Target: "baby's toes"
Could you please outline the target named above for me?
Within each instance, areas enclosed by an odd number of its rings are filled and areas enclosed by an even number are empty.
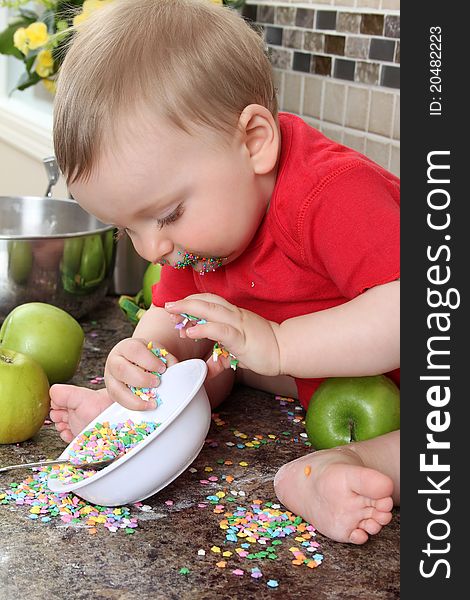
[[[368,518],[363,520],[359,522],[358,526],[369,534],[372,535],[379,533],[382,528],[382,525],[372,518]]]
[[[62,423],[67,423],[68,421],[68,411],[63,410],[59,410],[51,409],[49,415],[50,419],[57,425],[57,424]]]
[[[373,503],[374,508],[378,511],[388,513],[392,510],[393,506],[393,499],[389,496],[386,497],[377,499]]]
[[[392,520],[392,514],[389,510],[388,512],[383,512],[378,510],[374,510],[371,516],[371,518],[378,522],[381,526],[386,525]]]
[[[68,444],[73,440],[75,436],[73,436],[72,431],[71,433],[70,429],[63,430],[65,431],[60,432],[60,438],[65,442]]]
[[[361,529],[357,528],[352,531],[349,538],[349,542],[355,544],[359,544],[357,545],[363,544],[367,541],[369,536],[368,535],[364,529]]]

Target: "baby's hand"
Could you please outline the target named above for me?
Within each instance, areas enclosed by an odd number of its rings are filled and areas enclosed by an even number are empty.
[[[220,297],[212,294],[196,294],[176,302],[165,303],[165,308],[172,316],[174,322],[183,321],[182,313],[189,315],[197,315],[200,320],[208,321],[203,323],[190,320],[184,334],[193,340],[206,338],[215,341],[239,361],[239,365],[262,375],[276,375],[280,373],[279,351],[275,331],[279,326],[275,323],[266,320],[250,311],[236,307]],[[231,356],[224,358],[220,354],[216,363],[211,357],[207,362],[208,366],[208,377],[213,377],[226,368],[231,368]]]
[[[163,374],[168,367],[179,361],[169,353],[165,355],[166,364],[149,350],[147,340],[135,338],[128,338],[119,342],[111,351],[106,362],[104,375],[106,387],[111,398],[120,404],[132,410],[146,410],[155,408],[156,404],[153,400],[146,401],[133,393],[129,387],[150,388],[158,387],[161,379],[151,371]],[[156,341],[152,343],[154,348],[160,347]]]

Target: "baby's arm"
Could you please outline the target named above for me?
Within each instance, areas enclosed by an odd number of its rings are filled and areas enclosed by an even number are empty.
[[[359,296],[339,306],[314,313],[286,320],[274,329],[279,348],[280,372],[299,378],[341,376],[356,376],[373,375],[390,371],[399,366],[400,325],[399,320],[400,282],[394,281],[368,290]]]
[[[286,320],[281,324],[266,320],[250,311],[236,307],[220,297],[209,294],[198,294],[165,306],[169,313],[189,313],[207,320],[207,324],[198,324],[187,329],[186,335],[194,339],[209,339],[218,341],[238,359],[241,366],[263,375],[288,375],[299,378],[372,375],[387,372],[399,366],[399,310],[400,282],[396,281],[372,288],[359,296],[339,306]],[[219,368],[228,368],[225,363]]]

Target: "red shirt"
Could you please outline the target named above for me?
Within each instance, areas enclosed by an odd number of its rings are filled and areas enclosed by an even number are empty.
[[[287,319],[329,308],[347,302],[367,289],[399,278],[399,179],[361,154],[329,139],[294,115],[280,113],[279,118],[281,133],[281,153],[277,179],[267,214],[246,251],[233,262],[214,271],[201,275],[191,268],[176,270],[168,266],[163,267],[160,281],[153,289],[153,304],[163,306],[165,301],[174,301],[195,293],[210,292],[221,296],[234,305],[250,310],[267,319],[280,323]],[[307,408],[312,394],[322,379],[296,379],[300,402]],[[399,370],[389,375],[396,381]]]

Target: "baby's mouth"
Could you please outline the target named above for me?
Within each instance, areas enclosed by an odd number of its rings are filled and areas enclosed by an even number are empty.
[[[200,275],[204,275],[206,273],[212,272],[222,266],[226,258],[218,257],[205,257],[187,251],[183,252],[179,252],[181,259],[171,266],[176,269],[184,269],[188,267],[194,268]]]

